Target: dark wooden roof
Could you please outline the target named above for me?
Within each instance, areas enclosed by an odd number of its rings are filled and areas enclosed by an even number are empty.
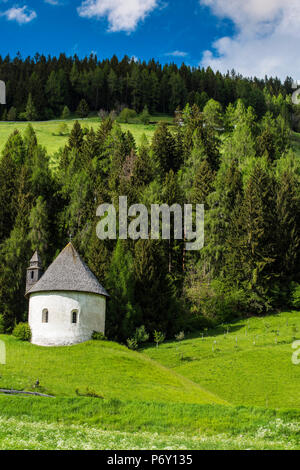
[[[72,244],[70,242],[61,252],[48,268],[38,282],[26,292],[26,296],[36,292],[59,291],[69,291],[93,293],[104,296],[108,296],[108,294],[88,267],[82,260]]]

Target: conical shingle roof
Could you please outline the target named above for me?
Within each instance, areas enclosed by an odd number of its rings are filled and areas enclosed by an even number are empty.
[[[36,292],[59,291],[72,291],[92,293],[105,296],[108,296],[108,294],[88,267],[82,260],[72,244],[70,242],[61,252],[48,268],[39,281],[31,288],[27,291],[26,296]]]

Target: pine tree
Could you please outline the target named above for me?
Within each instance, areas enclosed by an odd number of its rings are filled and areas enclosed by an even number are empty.
[[[5,108],[2,115],[1,120],[3,121],[7,121],[7,116],[8,112],[7,114],[7,109]]]
[[[138,152],[137,157],[134,163],[132,180],[132,184],[136,187],[144,187],[148,185],[152,181],[154,177],[154,166],[150,156],[150,148],[147,140],[145,136],[141,141]]]
[[[120,340],[125,340],[132,335],[136,328],[142,325],[141,310],[135,303],[135,283],[133,269],[133,258],[130,250],[128,241],[118,240],[112,256],[109,270],[106,281],[111,297],[108,309],[108,322],[107,327],[110,337],[116,337]]]
[[[105,141],[111,131],[113,126],[113,122],[111,118],[109,117],[107,118],[102,120],[100,125],[96,133],[96,138],[98,148],[96,152],[100,155],[102,153]]]
[[[182,240],[175,240],[175,221],[172,214],[170,222],[170,239],[165,243],[167,256],[168,256],[168,270],[171,275],[172,273],[172,279],[177,288],[180,289],[182,279],[183,255],[183,244]],[[165,179],[163,184],[162,197],[164,203],[171,207],[175,204],[182,207],[183,201],[183,195],[176,176],[172,170],[170,170]],[[183,233],[183,220],[182,222],[182,235]]]
[[[36,109],[33,101],[31,93],[30,93],[28,97],[25,114],[27,122],[28,121],[32,121],[36,120],[38,116],[37,115]]]
[[[141,309],[142,313],[141,324],[145,325],[147,331],[161,330],[167,332],[170,337],[176,329],[178,310],[174,303],[173,293],[168,276],[168,261],[161,241],[145,240],[140,240],[135,243],[134,250],[135,301]]]
[[[64,106],[63,113],[62,111],[61,118],[64,120],[66,120],[70,118],[70,111],[68,107],[69,106]]]
[[[278,265],[277,269],[283,284],[287,284],[293,280],[299,279],[300,251],[300,199],[299,184],[294,173],[289,168],[279,174],[276,193],[277,197],[276,204],[278,221],[276,230],[277,238],[277,244],[276,251],[278,255]]]
[[[16,121],[17,115],[17,111],[15,107],[11,107],[8,112],[7,115],[6,120],[9,121]]]
[[[215,175],[210,166],[207,160],[204,160],[198,164],[195,175],[192,188],[191,189],[190,198],[190,202],[194,204],[205,204],[207,207],[207,198],[213,190],[213,184],[215,177]]]
[[[82,99],[79,104],[77,108],[76,113],[80,118],[84,118],[88,117],[89,113],[90,112],[89,107],[85,99]]]
[[[224,161],[219,170],[213,185],[214,189],[207,198],[207,203],[208,209],[205,216],[205,234],[206,242],[204,247],[201,251],[201,257],[203,261],[205,272],[209,273],[210,279],[215,278],[222,274],[226,263],[225,256],[225,246],[231,224],[232,213],[240,206],[243,193],[243,188],[242,175],[235,161],[233,159],[228,167]]]
[[[12,158],[15,164],[19,167],[24,164],[26,152],[23,140],[18,130],[15,130],[9,137],[4,147],[2,154],[5,155],[10,155]]]
[[[45,92],[49,105],[53,111],[55,115],[58,115],[59,110],[61,106],[64,101],[62,86],[62,81],[61,83],[62,77],[59,73],[52,70],[46,84],[45,88]]]
[[[169,110],[172,115],[178,106],[183,106],[185,102],[187,93],[186,87],[184,81],[179,73],[178,73],[173,72],[171,76],[169,81],[171,92]]]
[[[31,124],[28,124],[25,130],[23,135],[23,139],[26,155],[25,159],[28,166],[31,166],[33,163],[33,156],[34,152],[36,149],[38,144],[37,142],[37,138],[34,130]]]
[[[8,238],[0,246],[0,304],[4,319],[5,330],[10,333],[16,322],[26,321],[27,300],[24,296],[25,291],[26,271],[28,264],[28,255],[30,252],[30,247],[28,242],[26,226],[19,220]]]
[[[40,195],[36,201],[35,206],[31,210],[29,217],[29,229],[28,238],[31,244],[32,252],[38,250],[41,256],[42,261],[45,263],[46,259],[47,251],[49,247],[49,215],[47,209],[47,204]]]
[[[19,171],[10,153],[6,152],[0,161],[0,185],[1,189],[0,196],[0,243],[2,243],[9,235],[13,227],[17,211],[17,208],[15,198],[16,188]]]
[[[158,126],[154,134],[151,147],[154,155],[159,165],[162,175],[169,172],[170,169],[176,170],[178,167],[178,155],[176,154],[176,150],[175,139],[169,131],[166,123],[161,122]]]
[[[139,116],[141,122],[145,125],[149,124],[150,119],[151,117],[147,106],[145,106],[142,113],[141,112],[140,118]]]
[[[83,132],[81,126],[78,121],[76,121],[71,131],[68,141],[68,145],[69,149],[73,149],[80,150],[83,144],[84,136],[83,137]]]
[[[220,103],[212,99],[208,101],[204,107],[203,112],[204,119],[207,125],[214,128],[220,128],[223,126],[222,113],[222,107]]]
[[[272,286],[270,279],[274,278],[276,271],[276,264],[278,253],[276,253],[276,233],[274,229],[276,222],[275,181],[261,161],[257,161],[249,177],[241,206],[232,213],[229,233],[226,243],[226,254],[225,271],[232,283],[237,283],[248,292],[249,302],[253,301],[258,309],[268,309],[270,306]]]

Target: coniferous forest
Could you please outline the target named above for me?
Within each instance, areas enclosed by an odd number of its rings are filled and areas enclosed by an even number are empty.
[[[88,111],[119,112],[122,106],[140,112],[146,107],[152,113],[169,113],[175,116],[173,126],[162,122],[157,126],[151,142],[145,136],[138,146],[130,131],[123,131],[112,114],[101,118],[97,130],[83,128],[76,120],[67,143],[53,158],[58,162],[54,170],[50,165],[50,156],[40,144],[30,123],[24,134],[14,130],[6,143],[0,162],[0,314],[4,330],[9,333],[17,322],[27,320],[27,301],[24,297],[26,269],[33,251],[39,249],[45,269],[72,236],[74,245],[111,296],[108,306],[106,332],[109,338],[123,341],[132,336],[136,328],[144,325],[147,331],[161,330],[169,337],[180,331],[193,331],[239,318],[300,306],[300,162],[292,147],[292,131],[297,128],[298,107],[291,104],[292,81],[288,78],[283,84],[277,79],[246,79],[233,72],[224,76],[209,69],[192,69],[184,65],[179,68],[173,64],[163,66],[154,61],[137,63],[127,57],[120,61],[116,58],[100,62],[94,56],[81,60],[61,55],[58,59],[36,55],[34,59],[0,59],[0,76],[7,84],[7,105],[3,112],[3,120],[13,110],[15,119],[48,119],[60,116],[66,106],[73,113],[80,106]],[[183,241],[149,240],[98,240],[96,233],[96,208],[103,203],[112,202],[118,208],[118,197],[128,196],[128,204],[205,204],[205,246],[201,251],[185,252]]]
[[[210,69],[192,68],[183,64],[180,68],[175,64],[162,65],[153,59],[148,62],[137,62],[126,55],[120,62],[116,56],[109,60],[99,61],[95,55],[82,59],[61,54],[58,58],[36,54],[34,58],[29,57],[23,60],[20,54],[13,58],[0,56],[0,76],[7,84],[7,106],[2,112],[2,120],[13,120],[17,119],[42,120],[61,116],[65,105],[72,111],[76,111],[81,101],[84,100],[84,107],[92,111],[104,110],[108,111],[117,110],[124,105],[140,113],[146,105],[151,113],[173,113],[179,105],[182,109],[187,103],[191,105],[196,104],[201,110],[210,98],[221,103],[224,109],[239,98],[243,100],[246,107],[252,106],[260,119],[267,110],[266,95],[285,97],[292,92],[292,78],[287,78],[283,84],[278,78],[252,79],[243,78],[234,71],[225,75]]]

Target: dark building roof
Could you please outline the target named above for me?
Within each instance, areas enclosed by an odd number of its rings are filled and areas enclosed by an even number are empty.
[[[108,294],[98,281],[96,277],[82,260],[72,244],[70,242],[61,252],[48,268],[38,282],[26,292],[26,296],[36,292],[59,291],[71,291],[92,293],[104,296],[108,296]]]

